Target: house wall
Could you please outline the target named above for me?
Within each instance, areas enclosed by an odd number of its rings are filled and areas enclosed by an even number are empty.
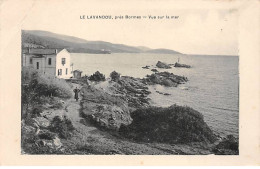
[[[53,76],[56,76],[56,55],[45,55],[45,73]],[[51,60],[51,64],[49,64],[49,57]]]
[[[45,58],[33,58],[33,65],[32,63],[33,66],[32,67],[38,71],[42,73],[45,73]],[[39,69],[37,69],[37,62],[39,62]]]
[[[23,54],[23,61],[22,59],[23,63],[22,61],[22,66],[29,67],[33,67],[33,64],[30,64],[30,58],[32,58],[32,55],[29,55]]]
[[[70,58],[70,53],[65,49],[64,49],[58,53],[56,59],[56,73],[55,73],[58,78],[61,78],[68,79],[73,76],[71,72],[71,68],[70,63],[71,65]],[[61,69],[62,71],[62,75],[58,75],[58,70]],[[62,63],[62,58],[66,58],[64,59],[66,60],[64,66]],[[66,72],[66,68],[67,70],[67,75]]]
[[[65,49],[63,49],[63,50],[56,54],[50,55],[43,55],[43,57],[35,57],[34,55],[30,54],[23,54],[22,57],[23,61],[22,62],[22,66],[31,67],[43,73],[43,74],[47,74],[61,78],[67,79],[73,76],[72,71],[71,63],[70,58],[70,53]],[[61,69],[62,69],[62,75],[58,75],[58,70]],[[65,63],[63,66],[62,62],[62,58],[65,58]],[[37,62],[39,62],[39,69],[37,69]],[[51,58],[51,64],[49,64],[49,58]],[[30,58],[32,58],[32,65],[30,62]],[[66,68],[67,70],[67,75],[66,72]]]

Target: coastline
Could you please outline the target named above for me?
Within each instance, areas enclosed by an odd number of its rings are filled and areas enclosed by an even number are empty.
[[[231,150],[226,150],[225,145],[218,147],[221,142],[226,141],[228,146],[230,140],[220,139],[211,143],[207,139],[201,142],[195,141],[189,141],[185,143],[177,142],[168,143],[163,141],[136,140],[130,132],[127,136],[123,136],[127,133],[124,130],[122,136],[122,125],[125,127],[132,124],[133,120],[131,116],[131,113],[141,108],[147,108],[151,107],[149,100],[147,97],[150,93],[147,86],[147,80],[127,76],[123,76],[116,80],[108,79],[100,81],[102,82],[91,81],[87,77],[76,80],[68,80],[67,83],[72,87],[71,90],[77,86],[81,89],[81,94],[80,103],[75,102],[73,99],[63,100],[64,104],[61,109],[56,110],[50,109],[42,112],[39,117],[34,118],[40,130],[43,126],[45,129],[49,127],[55,116],[59,116],[66,120],[69,119],[75,130],[68,131],[70,137],[63,139],[55,136],[52,140],[59,139],[60,144],[56,148],[54,140],[51,147],[52,152],[45,152],[51,154],[55,153],[72,154],[215,154],[235,154],[239,152]],[[43,117],[47,117],[49,125],[41,126],[39,119],[43,120]],[[236,144],[234,140],[231,140],[232,144]],[[53,111],[51,114],[47,114],[47,112]],[[47,133],[52,133],[47,129]],[[31,153],[38,153],[36,152],[28,152]],[[44,146],[48,144],[45,142]]]

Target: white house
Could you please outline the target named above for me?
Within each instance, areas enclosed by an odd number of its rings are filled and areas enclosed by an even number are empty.
[[[70,53],[65,49],[47,49],[31,48],[27,48],[23,50],[22,59],[22,66],[27,67],[31,67],[45,74],[47,74],[55,76],[59,78],[67,79],[72,77],[73,68],[71,62]]]

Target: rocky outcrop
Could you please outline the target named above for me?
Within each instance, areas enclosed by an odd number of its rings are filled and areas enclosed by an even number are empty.
[[[21,142],[24,155],[25,154],[29,153],[30,154],[61,154],[63,150],[63,145],[57,134],[48,130],[49,129],[42,129],[41,126],[37,120],[33,118],[31,121],[27,121],[26,124],[23,120],[22,125],[22,137]]]
[[[191,68],[191,66],[190,65],[182,64],[181,64],[177,62],[174,64],[174,67],[180,67],[187,68]]]
[[[158,84],[169,87],[176,87],[180,84],[182,84],[188,81],[187,77],[175,75],[173,73],[165,72],[158,72],[160,73],[155,73],[147,76],[144,80],[145,81],[150,85]]]
[[[236,138],[232,135],[229,135],[225,138],[218,144],[213,148],[213,152],[217,155],[237,155],[239,154],[238,143],[238,139]]]
[[[152,72],[158,72],[158,70],[156,69],[151,69]]]
[[[51,132],[47,130],[41,130],[38,135],[38,138],[35,143],[38,147],[42,146],[46,146],[50,149],[57,150],[61,148],[62,146],[62,144],[57,134]]]
[[[114,130],[118,130],[121,124],[125,124],[126,125],[130,124],[132,120],[130,116],[130,112],[137,108],[149,106],[149,101],[147,97],[150,93],[148,90],[148,88],[142,79],[125,76],[122,76],[117,82],[113,81],[108,82],[106,88],[100,89],[96,87],[92,86],[87,86],[82,88],[83,93],[82,108],[82,115],[90,120],[99,127]]]
[[[155,107],[146,108],[138,109],[130,114],[133,120],[130,125],[122,125],[119,131],[122,136],[138,141],[153,142],[176,143],[183,143],[200,142],[213,143],[217,139],[216,137],[206,123],[204,122],[203,115],[192,108],[174,105],[167,108]]]
[[[156,91],[156,93],[163,95],[172,95],[168,93],[159,92],[161,91]]]
[[[147,65],[141,68],[145,69],[149,69],[151,67]]]
[[[126,106],[121,105],[121,106],[109,104],[100,104],[93,102],[83,102],[82,105],[82,116],[90,120],[92,123],[101,128],[113,130],[117,131],[121,124],[129,124],[131,121],[130,113],[128,107]]]
[[[143,79],[130,77],[128,76],[122,76],[119,82],[118,83],[120,87],[117,89],[122,90],[119,92],[124,93],[125,97],[126,96],[128,104],[129,107],[134,108],[146,107],[149,106],[149,99],[146,97],[151,93],[148,89],[148,88],[144,82]]]
[[[158,61],[156,65],[158,68],[167,69],[171,69],[171,66],[167,64],[160,61]]]

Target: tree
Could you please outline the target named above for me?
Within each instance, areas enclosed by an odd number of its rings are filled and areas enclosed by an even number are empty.
[[[115,71],[114,71],[110,73],[110,76],[112,80],[117,82],[120,78],[120,73],[119,73]]]
[[[96,72],[88,78],[90,79],[88,80],[95,81],[105,81],[105,75],[101,73],[98,71]]]

